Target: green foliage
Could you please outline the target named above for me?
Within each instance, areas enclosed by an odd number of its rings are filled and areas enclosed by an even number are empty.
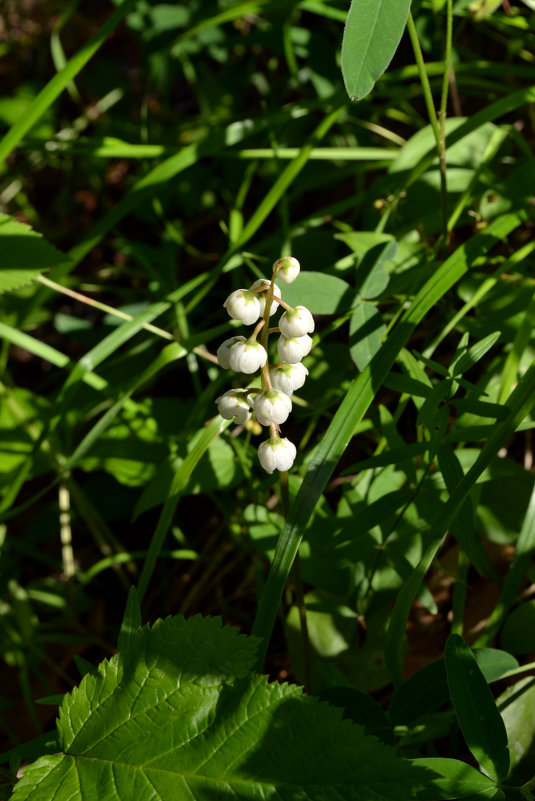
[[[187,621],[180,617],[168,618],[135,632],[135,648],[100,664],[61,704],[58,730],[62,754],[42,758],[26,769],[12,796],[15,801],[26,799],[83,799],[91,797],[151,799],[196,798],[255,798],[277,794],[280,798],[326,799],[343,797],[349,799],[377,798],[392,801],[415,798],[418,787],[425,786],[428,773],[395,757],[394,750],[363,734],[361,728],[341,719],[340,711],[303,695],[299,688],[267,683],[266,678],[250,674],[256,642],[214,619],[195,617]]]
[[[474,756],[486,773],[496,780],[506,778],[510,764],[505,725],[497,709],[485,678],[478,667],[474,656],[458,635],[451,635],[445,647],[445,660],[449,690],[460,727],[467,744]]]
[[[394,55],[404,30],[412,0],[352,0],[346,23],[342,47],[342,68],[346,90],[352,100],[360,100],[370,92],[378,79],[384,72]]]

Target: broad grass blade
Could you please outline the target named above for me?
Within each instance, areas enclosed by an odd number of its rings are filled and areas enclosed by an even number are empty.
[[[483,675],[471,650],[458,635],[454,634],[448,638],[445,650],[445,659],[447,678],[450,694],[457,718],[466,743],[481,766],[495,780],[504,779],[508,772],[510,762],[506,729],[486,680]]]

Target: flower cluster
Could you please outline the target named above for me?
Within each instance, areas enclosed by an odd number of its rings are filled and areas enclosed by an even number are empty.
[[[284,257],[275,262],[271,280],[259,279],[248,289],[237,289],[226,299],[224,306],[229,315],[247,325],[257,324],[250,337],[234,336],[224,341],[217,350],[218,363],[224,368],[251,375],[260,370],[261,389],[232,389],[217,399],[218,413],[225,419],[235,419],[239,425],[246,424],[254,412],[257,422],[270,428],[270,437],[258,447],[259,460],[266,471],[271,474],[275,469],[286,471],[292,466],[296,456],[296,448],[288,439],[280,436],[280,426],[287,420],[292,408],[291,394],[303,386],[309,371],[300,362],[311,351],[312,341],[310,335],[314,330],[314,321],[310,311],[303,306],[292,307],[282,300],[280,289],[275,282],[275,278],[289,285],[300,273],[300,263],[293,257]],[[277,348],[279,363],[268,365],[268,338],[270,333],[280,333]],[[284,310],[276,328],[269,328],[269,318],[281,306]]]

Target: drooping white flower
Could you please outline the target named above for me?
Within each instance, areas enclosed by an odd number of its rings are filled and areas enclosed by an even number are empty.
[[[279,390],[289,396],[292,396],[294,390],[298,390],[302,387],[309,372],[305,366],[301,363],[284,363],[270,369],[270,378],[273,388]]]
[[[249,374],[255,373],[266,364],[267,358],[267,353],[264,347],[255,340],[250,339],[243,342],[236,342],[230,349],[229,359],[230,367],[237,372]]]
[[[266,297],[267,293],[262,292],[255,294],[259,301],[260,307],[260,316],[264,316]],[[270,281],[266,279],[259,279],[254,282],[250,288],[252,290],[262,286],[269,288],[270,284]],[[273,297],[276,298],[281,299],[281,290],[275,283],[273,286]],[[270,308],[270,316],[276,312],[278,308],[278,303],[273,299]]]
[[[224,307],[232,318],[239,320],[246,325],[254,323],[260,318],[260,303],[257,295],[244,289],[239,289],[230,294],[224,303]]]
[[[244,336],[234,336],[224,341],[219,347],[216,354],[220,366],[225,369],[230,369],[230,348],[239,341],[243,342],[247,340]]]
[[[216,399],[219,414],[225,419],[229,420],[235,418],[237,424],[242,425],[246,423],[251,417],[251,411],[246,399],[244,390],[229,390],[223,395]]]
[[[278,268],[277,277],[286,284],[292,283],[297,277],[300,271],[300,265],[297,259],[293,257],[284,257],[277,260],[274,265],[274,269]]]
[[[257,420],[263,425],[268,425],[272,423],[279,425],[286,421],[292,409],[292,403],[288,395],[278,390],[273,389],[262,392],[258,395],[254,402],[254,408]]]
[[[305,306],[297,306],[286,310],[279,320],[279,325],[280,331],[286,338],[301,337],[314,331],[314,321],[311,313]]]
[[[294,364],[300,362],[310,352],[312,345],[312,338],[306,334],[300,337],[287,338],[283,335],[281,335],[277,344],[277,349],[280,360],[284,362],[288,362]]]
[[[270,474],[276,469],[280,471],[288,471],[292,466],[296,456],[296,448],[293,443],[286,438],[275,437],[261,443],[258,449],[258,454],[260,462],[263,468]]]

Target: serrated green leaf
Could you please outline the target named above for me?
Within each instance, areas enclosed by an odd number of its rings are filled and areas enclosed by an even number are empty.
[[[405,27],[411,4],[410,0],[352,0],[346,23],[342,46],[342,71],[347,92],[352,100],[360,100],[370,92],[378,78],[383,74],[394,55]]]
[[[364,734],[361,728],[341,719],[341,711],[302,694],[300,687],[267,683],[265,676],[248,675],[257,643],[229,627],[222,628],[219,620],[197,616],[187,621],[177,616],[140,630],[138,657],[126,677],[120,655],[102,663],[97,674],[87,676],[62,704],[58,725],[63,754],[43,757],[25,770],[13,793],[13,801],[86,801],[93,798],[114,801],[190,801],[274,799],[312,801],[406,801],[416,790],[423,794],[430,773],[397,758],[393,749]]]
[[[457,718],[466,743],[474,756],[485,771],[496,780],[502,779],[507,775],[510,765],[506,730],[486,680],[481,671],[471,650],[458,635],[453,634],[448,639],[445,651],[445,658],[448,686]]]
[[[317,272],[307,271],[301,273],[293,283],[282,287],[282,298],[291,305],[303,305],[314,314],[332,314],[347,310],[354,304],[356,295],[347,282],[335,276]]]
[[[66,261],[67,257],[49,243],[39,234],[26,225],[5,214],[0,214],[0,293],[15,290],[28,284],[45,270],[55,264]]]

